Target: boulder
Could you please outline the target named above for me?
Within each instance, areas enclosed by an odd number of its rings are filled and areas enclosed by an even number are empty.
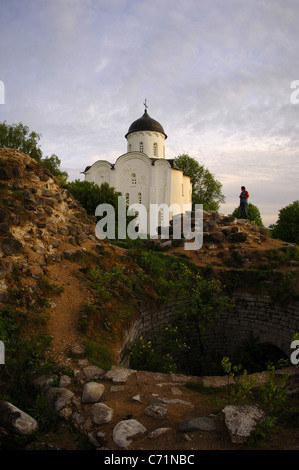
[[[105,390],[105,389],[104,385],[96,382],[89,382],[84,385],[82,395],[82,403],[94,403],[100,400]]]
[[[17,240],[13,237],[7,237],[2,240],[1,245],[1,249],[4,255],[8,255],[21,254],[23,251],[23,247],[22,243]]]
[[[66,407],[71,401],[74,396],[74,393],[69,390],[65,388],[56,387],[52,387],[46,392],[45,396],[47,400],[53,408],[55,411],[59,411]]]
[[[246,241],[248,236],[246,232],[237,232],[235,233],[230,233],[228,237],[228,241],[232,243],[241,243]]]
[[[228,405],[222,410],[225,416],[225,423],[229,432],[232,442],[238,444],[243,443],[249,438],[251,433],[254,429],[257,424],[265,418],[265,414],[261,408],[255,405]]]
[[[125,448],[133,442],[131,438],[140,434],[144,434],[147,430],[141,423],[134,419],[130,419],[126,420],[117,423],[113,430],[113,441],[118,447]]]
[[[180,424],[178,429],[182,432],[203,431],[209,432],[214,431],[216,430],[216,426],[213,420],[207,417],[196,417],[198,418],[194,418],[188,419],[186,420],[181,423]]]
[[[98,425],[110,422],[112,420],[113,414],[113,409],[109,407],[103,403],[96,403],[92,405],[90,412],[90,418],[93,424]]]
[[[94,365],[89,365],[91,366],[87,366],[83,369],[84,375],[85,376],[87,380],[95,380],[100,378],[104,376],[106,372],[106,371],[98,366]]]
[[[38,428],[38,424],[36,420],[26,413],[16,407],[10,403],[6,401],[0,400],[0,425],[6,429],[10,431],[19,435],[26,436],[30,435],[35,432]]]
[[[125,383],[126,383],[127,379],[131,374],[136,373],[136,370],[123,368],[121,367],[116,366],[112,366],[111,370],[106,373],[106,379],[111,379],[114,384]]]

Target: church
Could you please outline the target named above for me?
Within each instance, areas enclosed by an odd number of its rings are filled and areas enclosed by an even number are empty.
[[[150,211],[154,204],[159,207],[157,225],[168,225],[171,218],[175,215],[190,210],[192,206],[192,179],[182,171],[176,164],[174,159],[167,159],[165,155],[165,143],[167,136],[161,124],[149,116],[146,103],[144,114],[130,125],[125,136],[127,143],[127,151],[116,159],[115,164],[104,160],[98,160],[92,166],[88,166],[83,173],[86,181],[93,182],[100,186],[104,181],[125,197],[128,206],[139,204],[145,207],[147,214],[147,227],[150,227]]]

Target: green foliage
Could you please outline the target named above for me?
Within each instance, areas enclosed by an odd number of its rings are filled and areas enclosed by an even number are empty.
[[[288,375],[284,375],[278,379],[275,373],[275,366],[272,364],[268,364],[268,380],[262,385],[260,387],[261,398],[266,410],[270,414],[272,414],[278,410],[285,401],[287,396],[288,391],[286,385],[288,379]]]
[[[252,431],[247,443],[250,446],[255,446],[253,447],[261,446],[263,442],[271,440],[273,436],[276,423],[276,419],[275,418],[271,416],[267,416],[264,420],[259,422],[255,427],[253,431]]]
[[[191,348],[188,346],[186,337],[182,337],[181,332],[177,326],[172,325],[172,323],[168,322],[161,327],[155,330],[154,334],[146,337],[141,337],[136,340],[130,345],[129,350],[130,362],[132,367],[143,370],[165,373],[174,373],[177,371],[177,367],[174,361],[174,355],[186,351]]]
[[[135,258],[137,262],[154,280],[154,286],[159,297],[163,302],[175,298],[183,298],[188,291],[188,304],[178,302],[174,317],[166,326],[168,330],[166,335],[164,327],[154,331],[152,335],[138,340],[129,346],[134,362],[140,364],[140,368],[156,371],[161,369],[171,371],[177,370],[177,364],[181,355],[192,348],[190,331],[197,332],[196,348],[201,349],[200,357],[202,354],[203,337],[208,323],[220,314],[223,309],[227,308],[230,303],[228,298],[223,295],[220,283],[215,278],[204,278],[196,267],[189,265],[184,261],[168,256],[164,256],[156,252],[141,253]],[[199,368],[195,372],[200,373],[200,360],[195,367]]]
[[[227,375],[228,380],[227,389],[228,403],[232,402],[240,404],[249,403],[253,396],[252,388],[256,385],[257,381],[258,380],[253,377],[248,376],[247,372],[244,368],[242,375],[240,377],[239,375],[242,369],[242,364],[234,365],[232,364],[228,357],[224,357],[221,362],[222,367],[224,371]],[[233,386],[232,388],[231,379],[234,379]]]
[[[68,177],[68,173],[65,171],[61,171],[60,168],[61,160],[54,154],[52,154],[51,157],[46,157],[41,160],[41,165],[45,168],[49,170],[56,179],[61,185],[65,185],[67,182]]]
[[[42,156],[42,152],[38,145],[41,135],[35,132],[30,132],[29,128],[21,123],[9,125],[5,121],[2,123],[0,123],[0,148],[13,148],[18,150],[30,156],[35,159],[39,163],[41,163]]]
[[[246,370],[244,370],[242,376],[238,376],[242,368],[241,364],[234,367],[228,357],[223,357],[221,364],[228,378],[228,401],[232,400],[237,404],[241,404],[246,403],[255,399],[259,398],[268,414],[272,415],[278,411],[286,399],[288,390],[286,386],[288,378],[288,373],[278,378],[275,373],[275,367],[273,364],[269,363],[267,367],[268,375],[265,382],[257,387],[258,379],[253,376],[248,376]],[[257,388],[256,397],[254,397],[253,390]],[[230,379],[234,378],[234,383],[233,388]],[[231,387],[234,390],[231,392]]]
[[[294,243],[299,243],[299,199],[290,204],[279,211],[279,217],[277,223],[271,226],[272,232],[272,237],[280,239],[287,242]]]
[[[79,201],[86,210],[89,215],[95,215],[95,211],[97,206],[104,203],[112,205],[116,212],[116,217],[118,212],[118,197],[122,195],[106,183],[102,183],[100,187],[96,184],[92,182],[76,180],[68,183],[65,186],[70,192],[77,201]]]
[[[31,409],[29,410],[30,414],[38,423],[39,428],[38,429],[39,433],[44,432],[56,431],[59,419],[57,413],[53,409],[48,401],[43,394],[39,394],[36,398],[34,403]]]
[[[175,157],[175,162],[178,167],[184,171],[184,173],[191,177],[193,182],[192,195],[192,205],[199,204],[203,204],[203,209],[208,210],[218,210],[221,204],[226,200],[222,192],[222,184],[218,181],[215,178],[208,169],[198,163],[196,159],[184,154]]]
[[[251,203],[247,203],[247,217],[251,222],[253,224],[263,227],[264,225],[262,221],[261,215],[259,210],[258,207]],[[233,211],[232,215],[237,218],[240,218],[240,208],[239,206]]]

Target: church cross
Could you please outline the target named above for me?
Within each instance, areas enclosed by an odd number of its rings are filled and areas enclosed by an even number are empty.
[[[146,111],[148,107],[148,105],[146,103],[146,98],[144,103],[143,103],[145,107]]]

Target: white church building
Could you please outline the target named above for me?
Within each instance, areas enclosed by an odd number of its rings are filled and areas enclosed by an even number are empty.
[[[125,137],[127,141],[127,151],[116,159],[115,164],[104,160],[99,160],[84,170],[85,180],[100,185],[105,182],[126,197],[127,205],[141,204],[147,209],[147,227],[150,227],[150,211],[152,207],[159,207],[158,216],[158,225],[168,225],[169,219],[174,215],[190,210],[192,205],[192,183],[190,177],[177,167],[174,159],[167,159],[165,155],[165,142],[167,137],[161,124],[150,117],[145,103],[145,110],[143,116],[136,120],[130,125]],[[168,207],[169,215],[164,212]]]

